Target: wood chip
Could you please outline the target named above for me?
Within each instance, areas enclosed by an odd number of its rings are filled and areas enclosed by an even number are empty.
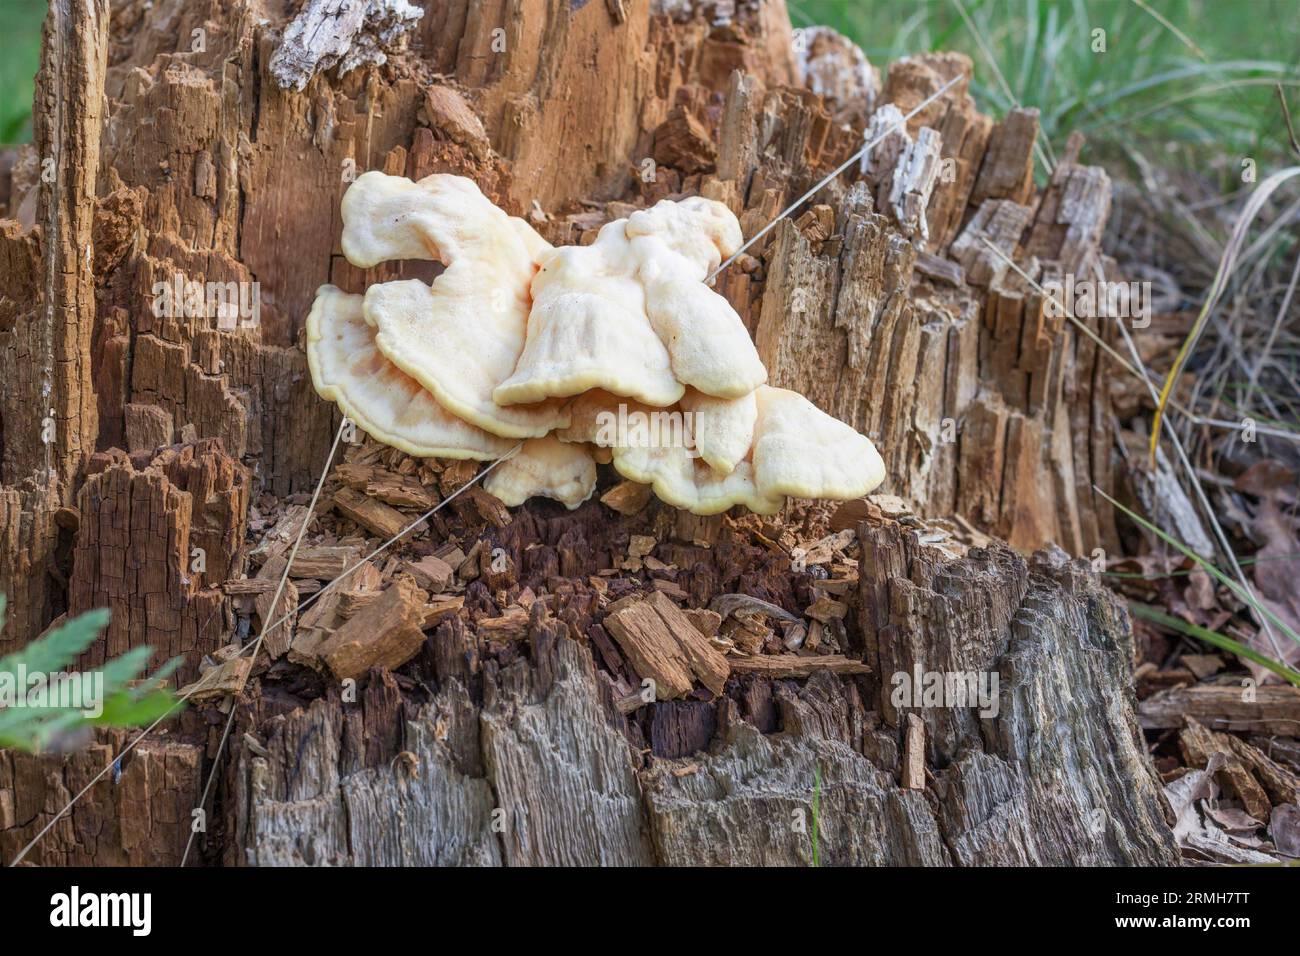
[[[843,620],[847,612],[847,606],[842,602],[824,596],[818,598],[805,612],[807,616],[828,625],[832,620]]]
[[[652,588],[658,593],[682,602],[690,596],[686,591],[674,582],[663,579],[653,579],[651,583]]]
[[[652,496],[651,486],[628,480],[624,480],[609,489],[600,499],[601,503],[618,513],[629,516],[637,514],[645,508]]]
[[[464,596],[435,596],[426,606],[422,627],[427,630],[458,614],[464,607]]]
[[[718,633],[722,620],[721,615],[714,611],[706,609],[684,609],[683,613],[691,622],[705,637],[712,638]]]
[[[424,113],[431,126],[440,130],[456,142],[469,149],[480,159],[488,155],[490,148],[489,140],[481,120],[458,92],[447,86],[431,85],[425,89]]]
[[[370,605],[362,609],[339,627],[319,648],[319,656],[338,679],[358,678],[373,666],[395,669],[413,658],[424,642],[423,625],[427,595],[408,577],[400,576]]]
[[[639,678],[653,680],[657,700],[669,700],[686,696],[694,686],[693,675],[685,652],[656,610],[643,600],[625,601],[604,618],[603,624],[625,655]]]
[[[1221,738],[1229,735],[1215,735],[1194,719],[1189,719],[1179,736],[1179,747],[1188,766],[1209,771],[1229,793],[1240,801],[1246,812],[1257,818],[1267,818],[1271,810],[1271,804],[1264,790],[1242,762],[1231,751]]]
[[[465,583],[476,579],[480,576],[480,563],[479,558],[485,547],[483,539],[479,539],[474,543],[469,552],[458,565],[456,569],[457,577]]]
[[[841,655],[799,656],[791,654],[776,655],[759,655],[748,657],[734,657],[728,658],[733,673],[754,673],[776,678],[807,677],[818,671],[827,671],[837,674],[870,674],[871,668],[863,662],[847,658]]]
[[[334,494],[333,506],[339,513],[352,520],[362,527],[386,540],[395,536],[405,528],[410,521],[402,513],[378,500],[367,496],[350,488],[343,488]]]
[[[527,636],[530,613],[520,606],[512,606],[505,609],[501,616],[481,619],[475,622],[475,628],[480,635],[489,640],[520,640]]]
[[[923,790],[925,786],[925,724],[917,714],[908,712],[906,716],[906,727],[902,760],[901,787],[905,789]]]
[[[658,700],[669,700],[685,696],[692,691],[696,678],[715,695],[721,694],[730,672],[730,664],[684,612],[662,593],[652,592],[647,596],[633,595],[612,604],[603,625],[617,642],[639,678],[654,680]]]
[[[1202,680],[1214,675],[1224,668],[1224,661],[1221,656],[1210,654],[1203,655],[1193,654],[1183,654],[1180,660],[1181,664],[1194,674],[1197,679]]]
[[[434,555],[426,555],[417,561],[404,563],[403,569],[412,576],[420,586],[433,593],[443,592],[452,582],[455,572],[454,568],[446,561]]]
[[[297,617],[298,592],[293,580],[285,580],[278,604],[272,606],[280,580],[288,563],[284,554],[276,553],[267,560],[258,573],[258,578],[272,584],[272,587],[255,598],[255,608],[264,636],[262,645],[272,659],[278,659],[288,651]],[[277,626],[267,628],[278,621]]]
[[[730,666],[726,658],[710,644],[706,636],[697,629],[691,619],[662,592],[656,592],[649,595],[646,601],[661,617],[685,653],[693,673],[714,695],[721,695],[730,672]]]
[[[332,580],[340,575],[359,559],[360,553],[357,548],[346,546],[318,546],[314,547],[301,547],[295,556],[290,571],[290,576],[296,578],[314,578],[320,580]]]
[[[1300,689],[1290,685],[1266,685],[1248,688],[1237,685],[1202,685],[1163,691],[1141,701],[1138,708],[1139,722],[1144,729],[1182,729],[1186,717],[1194,718],[1213,730],[1276,734],[1284,736],[1297,736],[1300,732]]]
[[[307,518],[308,510],[304,505],[290,505],[283,512],[272,529],[266,533],[258,544],[249,554],[253,562],[260,565],[272,554],[286,552],[297,537],[303,522]]]
[[[182,697],[188,696],[189,700],[195,703],[239,692],[243,687],[252,668],[252,657],[247,655],[232,658],[217,666],[210,668],[196,681],[181,689],[179,693]]]
[[[345,462],[335,467],[331,474],[343,484],[366,495],[396,507],[427,511],[437,503],[438,499],[416,479],[386,471],[371,465],[354,462]]]

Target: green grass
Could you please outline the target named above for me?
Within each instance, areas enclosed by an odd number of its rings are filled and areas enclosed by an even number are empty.
[[[27,142],[31,137],[31,112],[34,90],[34,78],[39,65],[41,27],[46,11],[46,0],[0,0],[0,145]]]
[[[1240,160],[1254,157],[1262,177],[1286,156],[1286,129],[1273,85],[1280,80],[1288,90],[1293,116],[1300,118],[1300,36],[1294,0],[903,0],[789,0],[793,25],[828,24],[855,40],[882,73],[891,60],[915,52],[958,49],[975,60],[974,94],[981,109],[1000,115],[1015,105],[1039,107],[1050,155],[1059,155],[1070,132],[1077,129],[1088,138],[1085,159],[1097,162],[1135,148],[1165,167],[1182,165],[1240,187]],[[1093,29],[1106,30],[1106,53],[1092,52]]]

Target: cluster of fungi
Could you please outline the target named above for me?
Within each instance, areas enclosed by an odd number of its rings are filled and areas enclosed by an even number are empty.
[[[595,492],[598,464],[611,464],[625,479],[649,485],[661,501],[697,514],[716,514],[739,504],[764,515],[780,511],[787,498],[851,500],[871,492],[884,478],[883,462],[870,440],[822,411],[796,392],[768,386],[767,372],[739,316],[706,280],[744,241],[736,216],[722,203],[698,197],[664,201],[604,225],[591,245],[552,247],[523,220],[498,209],[469,178],[440,174],[413,181],[370,171],[353,182],[342,201],[344,255],[359,269],[397,260],[436,260],[446,267],[431,283],[412,278],[371,284],[362,295],[322,286],[307,322],[307,352],[315,390],[372,437],[415,456],[501,461],[486,478],[485,488],[511,507],[541,495],[575,509]],[[686,423],[684,430],[625,426],[668,419]]]

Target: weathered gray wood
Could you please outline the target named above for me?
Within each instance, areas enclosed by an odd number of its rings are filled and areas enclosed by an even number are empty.
[[[273,719],[266,732],[270,759],[244,752],[236,779],[236,857],[243,863],[409,863],[806,865],[812,861],[812,803],[819,775],[819,859],[826,865],[1173,864],[1178,859],[1159,786],[1137,726],[1131,690],[1131,634],[1125,610],[1087,567],[1056,550],[1026,560],[1001,544],[956,560],[920,542],[920,531],[885,519],[861,522],[861,584],[847,624],[872,673],[845,678],[822,670],[807,679],[771,683],[780,731],[763,733],[730,696],[719,697],[717,731],[710,743],[677,758],[651,757],[644,767],[610,694],[602,691],[591,653],[557,620],[535,615],[529,627],[530,660],[485,668],[483,704],[472,703],[458,678],[450,678],[387,750],[370,742],[362,760],[356,731],[387,714],[368,694],[360,706],[320,700],[303,712]],[[902,705],[894,696],[896,676],[919,669],[997,675],[991,707]],[[901,760],[909,719],[924,723],[922,765]],[[694,707],[691,702],[665,702],[651,707]]]
[[[463,686],[455,680],[404,724],[402,750],[391,756],[384,752],[373,766],[361,766],[347,751],[345,706],[336,698],[319,700],[306,710],[273,720],[266,729],[268,756],[260,756],[243,743],[238,754],[234,811],[235,839],[227,846],[227,861],[247,865],[499,865],[503,859],[499,840],[491,829],[493,794],[478,765],[478,713]]]

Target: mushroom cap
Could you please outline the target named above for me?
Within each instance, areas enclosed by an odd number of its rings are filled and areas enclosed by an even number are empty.
[[[416,182],[373,170],[358,177],[348,188],[341,203],[343,226],[341,244],[345,257],[354,265],[366,269],[388,260],[434,260],[450,262],[467,255],[480,254],[508,231],[525,244],[525,255],[531,256],[529,234],[544,246],[548,245],[522,220],[511,217],[485,197],[473,181],[461,176],[437,173]]]
[[[694,267],[693,274],[702,281],[719,265],[723,258],[729,257],[743,245],[743,234],[738,220],[728,207],[720,202],[696,196],[677,201],[661,200],[651,208],[635,212],[628,218],[626,232],[629,239],[645,236],[656,236],[673,251],[689,260]]]
[[[719,398],[740,398],[765,382],[768,375],[745,326],[725,298],[703,284],[722,259],[740,249],[744,238],[737,218],[724,204],[697,196],[679,201],[662,200],[653,207],[631,214],[625,230],[638,262],[638,277],[645,291],[646,311],[653,327],[671,356],[673,373],[679,381]]]
[[[557,402],[505,409],[492,402],[492,390],[513,371],[524,345],[535,255],[548,255],[551,247],[523,221],[509,217],[483,196],[471,180],[438,174],[417,182],[368,172],[355,182],[344,197],[344,250],[352,262],[367,265],[392,257],[440,258],[448,266],[430,285],[416,279],[373,284],[365,293],[364,316],[375,329],[378,348],[390,361],[428,390],[447,411],[493,434],[513,438],[539,436],[568,420]]]
[[[555,437],[562,441],[584,441],[596,446],[610,448],[620,444],[619,423],[643,416],[653,415],[659,409],[601,389],[592,389],[567,402],[569,421],[568,427],[555,429]]]
[[[584,444],[563,443],[553,435],[526,440],[516,454],[495,466],[484,482],[484,488],[508,506],[518,506],[530,497],[539,496],[551,498],[562,503],[571,511],[593,495],[596,483],[596,463]]]
[[[707,394],[721,398],[738,398],[751,392],[767,381],[767,371],[744,324],[725,298],[698,281],[683,278],[665,247],[659,244],[662,251],[647,256],[642,271],[647,313],[654,329],[670,354],[673,373],[677,380]],[[658,243],[657,239],[647,238],[637,242]]]
[[[741,246],[740,227],[734,216],[723,204],[694,197],[677,203],[665,200],[629,218],[626,230],[637,261],[637,276],[645,292],[645,308],[651,324],[671,356],[673,373],[679,381],[716,397],[739,398],[766,381],[767,373],[745,326],[725,298],[703,284],[722,257]]]
[[[605,225],[592,245],[561,247],[544,256],[531,287],[533,302],[528,319],[526,343],[512,375],[493,390],[494,401],[504,405],[577,395],[594,388],[659,406],[671,405],[682,395],[683,387],[673,375],[669,353],[652,327],[645,311],[645,293],[635,278],[636,265],[623,232],[623,219]]]
[[[307,358],[315,389],[322,398],[336,403],[344,414],[376,439],[415,456],[483,460],[501,457],[513,447],[513,443],[476,427],[450,414],[422,387],[385,358],[375,345],[375,331],[363,320],[363,296],[345,293],[331,284],[320,286],[306,324]]]
[[[849,499],[861,497],[873,491],[885,478],[884,464],[873,443],[846,424],[826,414],[797,392],[763,385],[756,393],[758,416],[754,429],[755,439],[751,454],[756,482],[764,494],[816,499]]]
[[[729,475],[739,463],[748,456],[753,440],[757,411],[755,393],[751,392],[735,399],[720,399],[689,388],[680,402],[681,409],[690,415],[691,430],[698,455],[719,475]]]
[[[773,514],[781,510],[785,503],[784,496],[761,493],[755,483],[753,468],[749,461],[740,461],[728,475],[721,476],[684,446],[648,446],[616,447],[613,451],[614,468],[625,478],[651,486],[656,496],[671,505],[702,516],[720,513],[739,503],[760,514]]]

